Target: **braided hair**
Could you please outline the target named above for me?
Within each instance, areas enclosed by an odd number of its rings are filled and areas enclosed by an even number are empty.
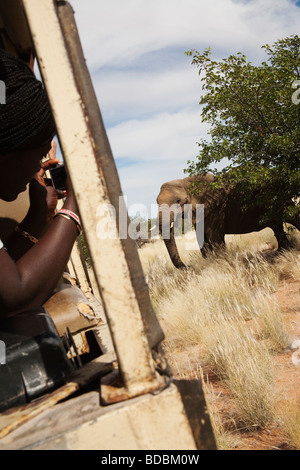
[[[5,91],[6,97],[5,104],[0,104],[0,153],[5,153],[12,150],[39,147],[39,146],[51,141],[56,132],[55,125],[46,93],[41,82],[37,80],[34,74],[27,64],[21,60],[0,49],[0,79],[5,83]]]

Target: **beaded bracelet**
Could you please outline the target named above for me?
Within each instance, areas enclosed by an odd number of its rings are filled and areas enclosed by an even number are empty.
[[[15,232],[30,240],[32,243],[36,244],[38,241],[39,240],[27,232],[23,230],[18,226],[14,228]]]
[[[80,220],[78,216],[78,215],[73,212],[66,209],[60,209],[55,215],[54,217],[61,216],[65,218],[73,221],[76,225],[78,232],[79,236],[80,234],[82,229],[81,228]]]

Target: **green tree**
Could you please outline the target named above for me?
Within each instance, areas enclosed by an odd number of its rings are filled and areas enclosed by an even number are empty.
[[[198,67],[202,83],[203,94],[199,103],[202,107],[202,121],[210,124],[210,140],[203,139],[199,142],[200,152],[195,161],[189,161],[185,173],[198,174],[210,171],[219,176],[221,182],[223,175],[229,171],[233,182],[239,184],[245,197],[244,202],[246,208],[251,204],[264,203],[266,210],[262,224],[292,220],[299,215],[299,208],[291,202],[299,197],[300,179],[300,131],[299,127],[300,115],[300,37],[293,35],[284,39],[280,39],[271,46],[267,45],[263,46],[267,56],[266,60],[258,66],[252,65],[241,52],[219,61],[212,60],[210,47],[201,54],[194,50],[185,53],[193,58],[192,63]],[[224,165],[221,171],[214,167],[219,162]]]

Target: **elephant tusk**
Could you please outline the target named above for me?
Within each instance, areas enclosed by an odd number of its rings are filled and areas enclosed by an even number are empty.
[[[156,225],[153,226],[153,227],[149,229],[149,231],[153,231],[156,227]]]
[[[171,230],[174,226],[174,222],[172,221],[170,226]]]

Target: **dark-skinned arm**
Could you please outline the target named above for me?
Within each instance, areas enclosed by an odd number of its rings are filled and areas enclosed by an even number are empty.
[[[73,221],[60,216],[55,218],[47,230],[38,243],[29,250],[15,263],[3,247],[0,251],[0,317],[7,316],[22,311],[41,306],[51,294],[65,269],[74,243],[78,234],[77,227]],[[67,198],[64,208],[74,211],[76,211],[75,203],[73,198]]]

